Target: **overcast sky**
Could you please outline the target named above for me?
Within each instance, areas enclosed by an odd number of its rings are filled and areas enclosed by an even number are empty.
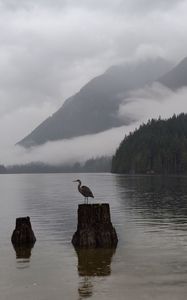
[[[88,80],[104,71],[111,65],[131,59],[141,59],[142,57],[159,55],[177,62],[187,55],[187,23],[186,19],[187,7],[187,1],[177,0],[160,0],[154,1],[144,0],[33,0],[0,0],[0,138],[3,148],[11,147],[33,129],[47,117],[60,107],[65,99],[80,89]]]

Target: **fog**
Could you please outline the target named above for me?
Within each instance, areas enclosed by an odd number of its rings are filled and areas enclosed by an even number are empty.
[[[154,83],[153,85],[145,87],[144,89],[137,90],[131,92],[128,99],[125,99],[125,103],[120,106],[119,111],[119,117],[123,119],[127,115],[140,122],[138,123],[146,122],[152,118],[158,118],[160,117],[166,119],[170,117],[174,114],[187,113],[187,88],[183,88],[178,90],[174,92],[158,83]]]
[[[132,131],[136,128],[136,124],[129,126],[125,126],[109,130],[108,131],[92,135],[84,136],[68,140],[59,141],[53,142],[49,142],[43,145],[27,150],[19,146],[6,148],[1,150],[1,155],[2,161],[6,164],[22,164],[32,162],[42,162],[54,165],[54,164],[69,163],[71,164],[75,162],[83,162],[90,158],[93,158],[105,155],[109,156],[114,154],[117,146],[121,141],[126,133]]]
[[[112,129],[101,133],[87,136],[78,137],[73,139],[54,142],[49,142],[43,145],[27,150],[21,147],[6,147],[1,149],[1,159],[6,164],[22,164],[32,162],[42,162],[52,164],[66,163],[83,162],[90,158],[105,155],[113,155],[120,143],[127,134],[135,130],[141,124],[148,121],[151,118],[158,118],[160,117],[165,119],[170,117],[174,114],[178,114],[182,112],[187,112],[187,87],[174,92],[159,84],[155,83],[140,90],[133,91],[125,101],[124,105],[121,105],[119,109],[119,118],[125,118],[126,115],[130,116],[135,120],[137,120],[130,125]]]
[[[0,0],[0,27],[1,31],[0,46],[0,163],[8,164],[35,160],[52,161],[57,162],[55,156],[60,161],[69,160],[69,153],[73,154],[72,159],[84,159],[89,156],[112,153],[126,132],[133,129],[137,124],[125,128],[113,129],[107,132],[87,137],[77,138],[69,141],[50,143],[27,152],[14,146],[16,142],[20,140],[59,108],[67,97],[71,96],[92,78],[100,74],[112,65],[130,60],[136,60],[159,55],[176,63],[186,56],[187,42],[186,36],[187,28],[186,15],[187,5],[186,1],[165,1],[131,0],[120,1],[105,0],[101,1],[83,0],[78,1],[72,0],[31,0]],[[167,91],[160,87],[152,87],[142,91],[134,92],[130,97],[128,106],[120,107],[119,118],[128,113],[133,115],[140,122],[159,115],[166,117],[178,112],[186,111],[185,100],[185,90],[174,93]]]

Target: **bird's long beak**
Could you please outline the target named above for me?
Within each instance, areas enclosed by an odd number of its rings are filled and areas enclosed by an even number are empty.
[[[72,181],[75,182],[77,182],[77,180]]]

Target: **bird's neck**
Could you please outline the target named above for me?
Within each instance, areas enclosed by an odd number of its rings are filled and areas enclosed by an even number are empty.
[[[78,189],[80,189],[81,185],[81,180],[78,185]]]

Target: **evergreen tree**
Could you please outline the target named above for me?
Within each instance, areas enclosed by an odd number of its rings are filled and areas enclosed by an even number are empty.
[[[183,173],[187,173],[187,114],[182,113],[178,116],[175,115],[171,118],[167,120],[163,120],[160,118],[157,120],[153,119],[148,121],[147,124],[143,124],[135,131],[124,138],[116,152],[112,160],[112,172],[117,173]]]

